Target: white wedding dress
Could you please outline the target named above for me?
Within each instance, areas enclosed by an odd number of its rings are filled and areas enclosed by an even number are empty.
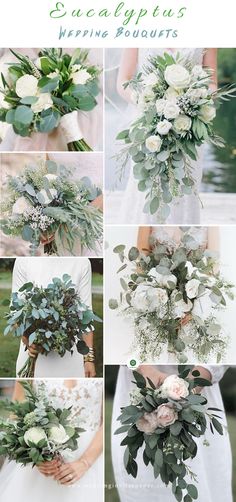
[[[123,456],[125,447],[120,446],[123,436],[122,434],[114,435],[115,430],[121,425],[116,419],[120,414],[120,408],[129,404],[129,393],[134,386],[132,383],[133,378],[131,370],[126,367],[120,367],[114,400],[112,426],[112,455],[115,478],[121,502],[166,502],[176,502],[170,487],[166,487],[159,478],[154,478],[153,471],[151,466],[145,467],[142,460],[142,452],[140,450],[137,458],[138,468],[138,474],[136,479],[126,473],[123,463]],[[198,446],[198,452],[196,458],[191,461],[187,461],[187,463],[198,478],[197,488],[199,493],[198,502],[222,502],[222,500],[229,502],[233,502],[231,485],[232,467],[231,449],[230,445],[229,436],[226,429],[223,436],[216,434],[213,435],[209,429],[202,438],[196,439]],[[205,388],[202,393],[207,397],[209,407],[216,407],[223,410],[223,403],[218,383],[227,369],[223,366],[204,366],[212,373],[212,378],[213,386]],[[156,367],[161,371],[170,374],[177,373],[177,367],[169,365]],[[223,424],[226,424],[225,412],[219,414],[223,417]],[[210,443],[210,446],[203,446],[204,438]]]
[[[91,268],[90,261],[86,258],[74,258],[68,257],[64,259],[57,257],[52,257],[48,258],[44,257],[30,258],[22,257],[24,258],[17,258],[14,266],[13,275],[12,291],[18,291],[23,284],[28,282],[32,282],[36,285],[45,287],[51,282],[54,277],[62,278],[63,274],[69,274],[77,288],[78,293],[81,299],[87,306],[91,308]],[[84,371],[83,356],[75,350],[72,356],[68,351],[62,358],[54,352],[50,352],[47,356],[39,354],[36,362],[35,377],[43,378],[54,377],[75,378],[84,376]],[[22,368],[27,359],[28,354],[25,350],[25,346],[21,341],[16,366],[16,374]]]
[[[36,467],[29,466],[23,467],[12,460],[9,464],[6,460],[0,473],[0,502],[42,502],[43,499],[47,502],[75,502],[79,500],[82,502],[103,502],[103,459],[101,454],[80,480],[71,486],[63,486],[50,477],[46,477],[38,471]],[[87,449],[101,425],[103,384],[101,379],[80,379],[76,381],[76,386],[70,389],[65,386],[63,380],[47,380],[43,381],[46,387],[46,391],[53,405],[60,407],[68,407],[72,406],[73,414],[73,421],[86,430],[81,435],[78,442],[78,449],[73,452],[69,451],[64,453],[64,462],[71,462],[78,460]],[[41,382],[35,381],[34,386],[38,387]]]
[[[117,223],[136,224],[157,224],[162,222],[158,220],[157,214],[152,215],[143,213],[143,208],[146,202],[145,198],[146,192],[140,192],[137,187],[138,183],[134,178],[131,165],[128,183],[122,201],[122,207],[117,219]],[[170,224],[196,224],[200,223],[200,201],[198,196],[194,194],[192,195],[186,195],[173,201],[170,205],[171,211],[169,216],[165,223]],[[141,71],[144,64],[147,64],[149,56],[163,55],[164,52],[170,52],[174,54],[179,53],[183,60],[190,60],[193,65],[203,64],[204,49],[197,48],[169,49],[147,49],[143,48],[138,50],[138,71]],[[192,169],[192,174],[195,181],[195,188],[199,193],[200,184],[202,176],[202,148],[199,148],[199,156],[197,161],[191,161]],[[129,123],[134,120],[137,113],[133,106],[133,113],[130,105],[130,109],[128,114],[129,118]],[[130,113],[134,115],[130,120]]]

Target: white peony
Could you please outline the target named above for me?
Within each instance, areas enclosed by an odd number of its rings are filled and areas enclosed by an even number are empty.
[[[210,316],[212,307],[213,306],[212,301],[210,298],[211,292],[210,290],[206,290],[204,294],[201,297],[194,300],[192,314],[197,316],[201,318],[204,321]]]
[[[59,426],[51,426],[53,427],[49,428],[48,435],[50,440],[57,444],[63,444],[67,442],[69,438],[63,426],[61,425],[57,425]]]
[[[163,99],[158,99],[156,102],[156,110],[159,115],[162,115],[166,105],[166,100],[162,98]]]
[[[40,441],[44,439],[47,440],[47,437],[45,431],[40,427],[32,427],[26,431],[24,435],[24,439],[27,445],[30,446],[30,443],[34,443],[32,444],[37,445]]]
[[[168,287],[168,283],[170,282],[174,284],[176,287],[177,281],[177,280],[176,276],[172,274],[166,275],[161,274],[157,272],[156,268],[153,267],[148,273],[148,275],[154,279],[155,279],[159,286],[164,287]]]
[[[49,174],[43,176],[43,178],[45,178],[49,181],[55,181],[58,177],[57,175],[49,173]]]
[[[197,279],[190,279],[186,284],[185,288],[188,298],[192,299],[197,297],[199,285],[200,285],[200,281]]]
[[[165,119],[166,120],[161,121],[157,124],[156,131],[161,135],[167,135],[172,127],[172,125],[169,121]]]
[[[39,192],[43,197],[44,200],[43,205],[47,205],[51,203],[53,199],[55,199],[57,196],[57,190],[55,189],[49,189],[48,192],[50,193],[51,197],[50,199],[49,197],[46,190],[45,189],[41,189]]]
[[[143,82],[144,85],[147,86],[153,87],[154,86],[159,82],[159,77],[153,72],[144,77]]]
[[[187,131],[191,129],[192,122],[191,118],[186,115],[182,114],[174,120],[174,128],[177,133],[182,133]]]
[[[179,95],[179,94],[174,88],[170,87],[166,90],[165,94],[165,98],[169,100],[176,100],[176,99]]]
[[[165,71],[165,79],[169,86],[174,88],[175,89],[182,89],[186,88],[189,84],[191,80],[191,78],[190,74],[187,69],[185,69],[182,65],[178,64],[174,64],[169,66],[168,66]]]
[[[37,102],[31,105],[31,108],[34,113],[39,113],[52,107],[53,105],[53,101],[50,93],[42,93],[38,95],[38,98]]]
[[[203,69],[201,65],[195,65],[192,70],[192,76],[198,79],[201,78],[199,79],[206,78],[208,76],[206,71]]]
[[[12,214],[22,214],[28,209],[32,207],[28,199],[27,199],[23,196],[21,196],[14,204],[12,208]]]
[[[153,135],[147,138],[145,143],[146,147],[149,151],[154,153],[155,152],[159,152],[161,148],[162,142],[161,137],[157,135]]]
[[[180,113],[180,109],[178,105],[173,101],[167,101],[164,110],[164,115],[166,119],[171,120],[169,119],[174,119],[178,117]]]
[[[200,107],[200,109],[199,118],[205,123],[209,123],[215,118],[216,114],[216,110],[214,106],[208,105],[207,104]]]
[[[165,380],[161,387],[161,395],[165,398],[169,398],[175,400],[179,400],[183,398],[186,398],[189,394],[189,383],[175,375],[169,375]]]
[[[38,91],[38,79],[32,75],[30,75],[26,74],[18,79],[16,82],[16,86],[15,91],[16,89],[16,94],[21,98],[27,97],[36,96]]]
[[[89,72],[88,72],[84,69],[80,69],[79,71],[73,72],[71,76],[72,78],[72,80],[75,85],[85,85],[90,78],[91,80],[91,76]]]

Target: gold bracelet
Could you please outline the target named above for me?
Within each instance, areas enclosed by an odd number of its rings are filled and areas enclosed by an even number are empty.
[[[94,350],[91,346],[89,349],[89,351],[84,357],[84,363],[89,362],[94,363],[95,361],[95,355]]]

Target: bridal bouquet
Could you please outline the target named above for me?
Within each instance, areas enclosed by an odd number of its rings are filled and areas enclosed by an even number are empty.
[[[97,104],[96,97],[99,93],[98,77],[101,71],[98,67],[91,65],[88,60],[88,51],[83,49],[76,49],[72,56],[57,48],[40,49],[37,60],[33,61],[27,56],[11,51],[18,60],[8,64],[8,70],[5,76],[1,74],[3,87],[0,91],[1,97],[0,120],[12,125],[15,133],[23,137],[29,136],[34,132],[49,133],[60,125],[68,146],[68,150],[77,151],[87,151],[92,150],[84,139],[77,120],[77,111],[91,111]]]
[[[4,192],[4,199],[0,206],[1,210],[5,218],[0,221],[1,228],[6,235],[19,236],[30,243],[30,253],[34,255],[42,239],[49,239],[56,235],[62,245],[73,255],[73,248],[76,238],[82,246],[91,249],[96,249],[97,241],[102,239],[103,225],[102,214],[100,210],[90,204],[102,191],[93,185],[88,176],[78,180],[71,179],[71,170],[50,160],[34,166],[27,166],[20,176],[9,176]],[[57,254],[57,246],[54,239],[45,246],[45,253],[50,254]]]
[[[82,303],[69,275],[64,274],[61,279],[56,277],[52,279],[52,283],[45,288],[37,286],[30,282],[23,285],[18,292],[14,292],[12,295],[10,310],[6,315],[7,321],[7,325],[4,331],[4,335],[8,335],[11,332],[15,336],[20,337],[24,336],[27,341],[27,345],[37,344],[40,352],[46,356],[52,351],[56,352],[59,356],[63,357],[67,351],[72,354],[75,349],[81,354],[86,355],[89,351],[88,347],[83,339],[83,336],[94,330],[93,321],[102,321],[92,311],[89,307]],[[24,366],[19,372],[18,377],[28,377],[33,378],[37,359],[29,356]]]
[[[158,358],[166,346],[169,352],[174,354],[180,364],[188,361],[185,349],[191,352],[195,360],[208,362],[213,356],[218,364],[224,357],[224,353],[227,346],[227,338],[224,334],[221,326],[215,315],[217,310],[226,308],[228,298],[233,300],[232,284],[228,282],[216,271],[217,261],[209,251],[201,249],[193,236],[189,234],[187,229],[182,228],[184,233],[179,247],[171,248],[167,245],[159,243],[155,240],[151,251],[146,255],[133,246],[125,257],[125,246],[121,245],[116,247],[114,251],[120,258],[123,263],[119,271],[123,271],[129,263],[131,271],[128,276],[120,279],[122,290],[119,303],[115,298],[110,300],[109,305],[111,309],[118,309],[120,315],[127,317],[134,327],[134,341],[132,349],[137,355],[141,362]]]
[[[32,388],[31,384],[21,382],[26,394],[26,402],[16,402],[3,401],[4,410],[9,410],[13,418],[3,422],[0,421],[0,455],[6,455],[9,459],[14,461],[23,465],[31,464],[36,465],[46,461],[50,461],[57,457],[62,458],[64,449],[73,451],[78,448],[78,442],[80,435],[84,430],[80,428],[71,408],[56,408],[47,396],[45,390],[44,384],[41,384],[37,392]]]
[[[158,56],[150,58],[147,65],[137,77],[126,83],[124,87],[130,87],[133,99],[138,108],[139,114],[138,118],[131,124],[130,128],[119,133],[116,139],[124,141],[126,145],[118,157],[121,163],[121,177],[129,158],[133,161],[133,176],[138,182],[138,190],[146,194],[146,201],[143,211],[152,215],[156,213],[160,221],[164,223],[170,212],[170,203],[176,198],[195,193],[195,181],[192,170],[191,160],[197,160],[198,154],[198,147],[206,141],[210,141],[220,147],[224,146],[224,141],[215,134],[213,126],[213,120],[216,114],[216,103],[231,98],[236,89],[231,86],[225,87],[214,92],[210,90],[212,70],[204,69],[200,65],[192,66],[190,61],[183,61],[179,55],[175,56],[165,53],[163,57]]]
[[[194,392],[196,387],[209,386],[210,382],[201,378],[199,371],[193,371],[191,376],[191,368],[179,366],[180,375],[169,375],[159,389],[148,379],[148,386],[144,377],[137,372],[133,372],[137,389],[133,390],[130,396],[130,405],[122,408],[122,412],[118,419],[122,425],[114,434],[126,433],[121,445],[125,445],[124,462],[126,472],[136,478],[138,471],[138,464],[136,460],[139,449],[142,448],[143,454],[143,461],[146,466],[152,465],[155,479],[159,476],[165,485],[172,484],[172,492],[178,502],[191,502],[199,497],[195,484],[189,483],[189,478],[195,482],[197,478],[186,462],[196,457],[198,449],[195,438],[203,437],[209,423],[212,434],[216,432],[223,436],[223,427],[217,419],[219,410],[215,408],[207,408],[207,399],[203,396]]]

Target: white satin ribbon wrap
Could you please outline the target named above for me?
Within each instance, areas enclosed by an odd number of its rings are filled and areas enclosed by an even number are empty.
[[[81,140],[83,138],[83,134],[79,126],[78,121],[78,116],[77,111],[73,111],[63,116],[62,117],[60,121],[60,127],[65,137],[66,143],[72,143],[72,142]]]

